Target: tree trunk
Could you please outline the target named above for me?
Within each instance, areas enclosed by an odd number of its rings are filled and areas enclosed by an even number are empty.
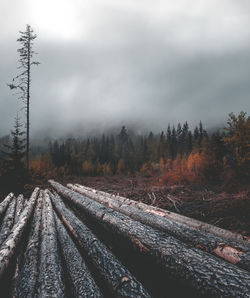
[[[65,292],[61,262],[59,256],[57,241],[56,231],[53,213],[51,202],[49,196],[42,191],[43,195],[42,223],[41,246],[41,254],[40,252],[41,259],[39,269],[40,273],[39,280],[38,297],[56,297],[61,298],[66,297]]]
[[[70,232],[74,236],[94,267],[98,272],[106,285],[110,290],[114,297],[151,297],[144,288],[122,264],[118,260],[102,242],[98,240],[94,234],[65,206],[61,199],[57,196],[50,195],[53,205]]]
[[[99,289],[91,275],[82,257],[76,247],[74,243],[58,217],[55,212],[54,214],[56,225],[57,233],[62,253],[67,272],[69,276],[71,288],[71,293],[73,297],[94,297],[98,298],[99,297],[103,297]]]
[[[163,231],[176,238],[195,247],[220,257],[231,263],[235,264],[244,269],[250,271],[250,249],[244,241],[238,242],[228,239],[226,240],[212,234],[207,233],[186,225],[152,213],[149,213],[124,203],[120,200],[116,200],[98,193],[69,185],[71,189],[81,194],[85,195],[106,206],[126,215],[135,220]]]
[[[36,202],[39,191],[39,188],[36,188],[33,193],[26,207],[21,214],[18,221],[14,226],[11,231],[8,237],[1,246],[0,249],[0,279],[8,266],[10,261],[14,254],[23,234],[25,228],[33,212]]]
[[[29,35],[27,49],[27,88],[26,86],[27,92],[27,99],[26,97],[27,103],[27,107],[26,105],[27,111],[26,109],[27,117],[27,125],[26,130],[27,128],[26,143],[26,165],[28,172],[29,170],[29,149],[30,143],[29,138],[30,134],[29,129],[30,131],[30,65],[30,58],[31,52],[30,54],[31,48],[31,43],[30,28],[28,33]]]
[[[9,204],[14,198],[14,194],[12,193],[10,193],[0,204],[0,218],[3,215],[7,208]]]
[[[18,196],[16,200],[16,208],[14,220],[14,224],[16,224],[19,218],[22,211],[23,211],[24,205],[24,198],[22,194]]]
[[[0,233],[0,247],[2,244],[8,236],[9,235],[14,223],[15,214],[16,204],[16,198],[13,198],[9,205],[2,223]]]
[[[40,192],[37,205],[34,214],[31,225],[31,229],[28,238],[28,243],[25,251],[20,251],[20,255],[23,255],[23,265],[21,266],[17,263],[18,267],[16,269],[13,282],[12,283],[12,297],[21,297],[32,298],[36,296],[36,292],[38,284],[39,268],[39,257],[40,235],[41,222],[42,204],[42,192]]]
[[[207,295],[211,297],[250,297],[250,276],[248,272],[209,254],[201,251],[186,244],[167,234],[142,224],[133,220],[126,216],[104,206],[92,200],[72,191],[53,181],[50,182],[54,189],[67,200],[71,201],[77,208],[82,210],[85,214],[95,220],[97,225],[102,225],[105,229],[116,237],[121,237],[133,245],[134,249],[139,251],[150,259],[154,259],[156,263],[165,268],[167,274],[198,290],[203,295]],[[53,205],[57,208],[59,199],[53,199]]]
[[[67,186],[72,189],[79,190],[81,189],[81,193],[86,192],[86,195],[94,199],[94,194],[99,194],[103,196],[111,198],[116,201],[129,205],[150,213],[176,221],[197,229],[204,232],[213,234],[220,237],[224,239],[229,239],[239,241],[243,241],[244,245],[250,246],[250,237],[249,237],[226,230],[198,220],[194,219],[166,210],[153,206],[152,206],[123,197],[115,195],[100,191],[90,188],[77,184],[73,185],[74,184],[68,184]]]

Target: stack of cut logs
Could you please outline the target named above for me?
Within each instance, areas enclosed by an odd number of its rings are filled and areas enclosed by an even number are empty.
[[[17,198],[11,193],[0,203],[0,297],[190,297],[250,297],[250,242],[248,238],[184,216],[141,203],[76,184],[69,184],[65,187],[50,179],[50,189],[42,190],[36,188],[28,201],[21,194]]]

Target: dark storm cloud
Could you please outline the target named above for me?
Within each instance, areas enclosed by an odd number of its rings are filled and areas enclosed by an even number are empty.
[[[87,133],[93,130],[99,130],[123,124],[156,129],[165,129],[168,123],[175,123],[187,120],[193,125],[202,119],[207,126],[214,126],[223,122],[231,111],[237,112],[241,110],[250,111],[249,95],[250,61],[249,22],[243,7],[246,3],[232,7],[227,3],[227,18],[212,15],[195,15],[162,14],[158,15],[150,11],[114,5],[111,0],[111,4],[103,9],[86,37],[76,39],[50,38],[37,26],[39,34],[35,45],[41,65],[33,70],[32,95],[32,113],[31,118],[33,135],[40,131],[52,134]],[[5,33],[5,42],[1,41],[0,103],[1,107],[0,116],[1,122],[0,135],[8,131],[17,107],[17,101],[5,85],[15,75],[17,55],[16,53],[17,43],[11,39],[13,32],[8,37]],[[232,16],[234,10],[240,15]]]

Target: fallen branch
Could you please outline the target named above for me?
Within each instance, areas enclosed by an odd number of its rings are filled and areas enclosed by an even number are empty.
[[[180,210],[177,206],[177,202],[179,204],[178,200],[174,198],[169,195],[167,195],[167,199],[171,201],[175,208],[177,212],[180,212]]]

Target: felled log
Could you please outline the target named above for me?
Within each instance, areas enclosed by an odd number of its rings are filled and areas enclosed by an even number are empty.
[[[16,207],[14,220],[14,224],[16,224],[22,211],[23,211],[24,203],[24,197],[22,194],[18,196],[16,200]]]
[[[23,256],[24,242],[22,242],[20,246],[21,253],[20,251],[17,257],[15,267],[15,272],[12,281],[12,287],[11,285],[12,291],[12,297],[16,297],[15,289],[16,279],[18,275],[18,273],[20,269],[20,264]],[[14,224],[16,224],[24,207],[24,198],[22,194],[20,194],[16,199],[16,207],[14,219]]]
[[[143,287],[128,270],[127,268],[122,265],[119,261],[102,242],[98,240],[94,234],[65,206],[59,196],[55,196],[51,194],[50,196],[53,205],[62,220],[72,234],[78,242],[80,246],[88,256],[91,263],[101,276],[103,281],[107,287],[115,297],[151,297]]]
[[[159,216],[166,217],[185,224],[198,229],[205,232],[214,234],[222,238],[229,239],[234,239],[238,241],[242,241],[246,242],[250,247],[250,237],[249,237],[223,229],[201,221],[181,215],[181,214],[176,213],[153,206],[148,205],[141,202],[139,202],[117,195],[110,194],[102,191],[100,191],[87,187],[77,184],[75,184],[76,187],[83,188],[92,192],[108,196],[114,199],[143,210],[147,212],[150,212]]]
[[[23,265],[21,267],[19,264],[15,272],[12,289],[12,297],[21,297],[32,298],[36,296],[36,292],[38,284],[39,268],[39,257],[40,235],[41,222],[42,204],[42,198],[43,194],[40,192],[31,225],[31,229],[29,233],[28,239],[28,243],[24,253],[21,250],[21,254],[23,254]]]
[[[195,247],[220,257],[233,264],[235,264],[241,268],[248,270],[250,273],[250,248],[243,242],[237,242],[230,239],[223,239],[216,235],[207,233],[189,226],[161,216],[141,210],[130,205],[126,204],[119,200],[116,200],[107,196],[80,188],[72,185],[68,185],[71,189],[89,197],[102,204],[126,215],[135,220],[161,230],[175,237],[183,242],[193,245]]]
[[[32,194],[30,199],[26,207],[21,214],[18,221],[13,227],[9,235],[0,248],[0,279],[8,266],[10,261],[14,254],[23,234],[25,228],[33,212],[36,202],[39,191],[39,188],[36,188]]]
[[[59,241],[62,253],[64,259],[67,272],[69,276],[71,288],[71,295],[74,297],[103,297],[99,289],[89,271],[83,259],[65,228],[63,224],[54,212],[54,216],[56,224],[57,234]]]
[[[0,204],[0,218],[3,215],[7,208],[9,204],[14,198],[14,194],[12,193],[10,193]]]
[[[5,240],[8,236],[9,235],[14,223],[15,214],[16,200],[14,197],[13,199],[10,203],[6,211],[5,216],[3,219],[0,232],[0,247]]]
[[[165,233],[135,221],[128,217],[79,194],[51,180],[50,183],[55,190],[67,200],[71,201],[77,208],[82,210],[88,216],[97,221],[96,224],[100,224],[108,231],[124,239],[133,245],[134,249],[139,251],[152,259],[166,270],[166,274],[171,275],[175,278],[196,289],[203,295],[223,297],[250,297],[250,276],[248,272],[218,258],[190,246]]]
[[[249,237],[223,229],[201,221],[181,215],[181,214],[176,213],[153,206],[148,205],[141,202],[139,202],[117,195],[110,194],[105,192],[96,190],[79,184],[69,184],[67,185],[71,190],[79,191],[83,194],[85,194],[91,198],[95,199],[95,195],[99,195],[113,199],[120,202],[137,208],[142,210],[156,215],[162,217],[170,219],[181,223],[197,229],[206,233],[210,233],[220,237],[224,239],[229,239],[239,241],[243,241],[246,246],[250,247],[250,237]]]
[[[40,273],[39,278],[38,297],[66,297],[65,292],[61,262],[59,258],[59,254],[57,242],[57,238],[54,217],[50,199],[49,196],[42,191],[43,195],[42,223],[41,246],[41,252],[40,256],[41,260],[39,267]]]

